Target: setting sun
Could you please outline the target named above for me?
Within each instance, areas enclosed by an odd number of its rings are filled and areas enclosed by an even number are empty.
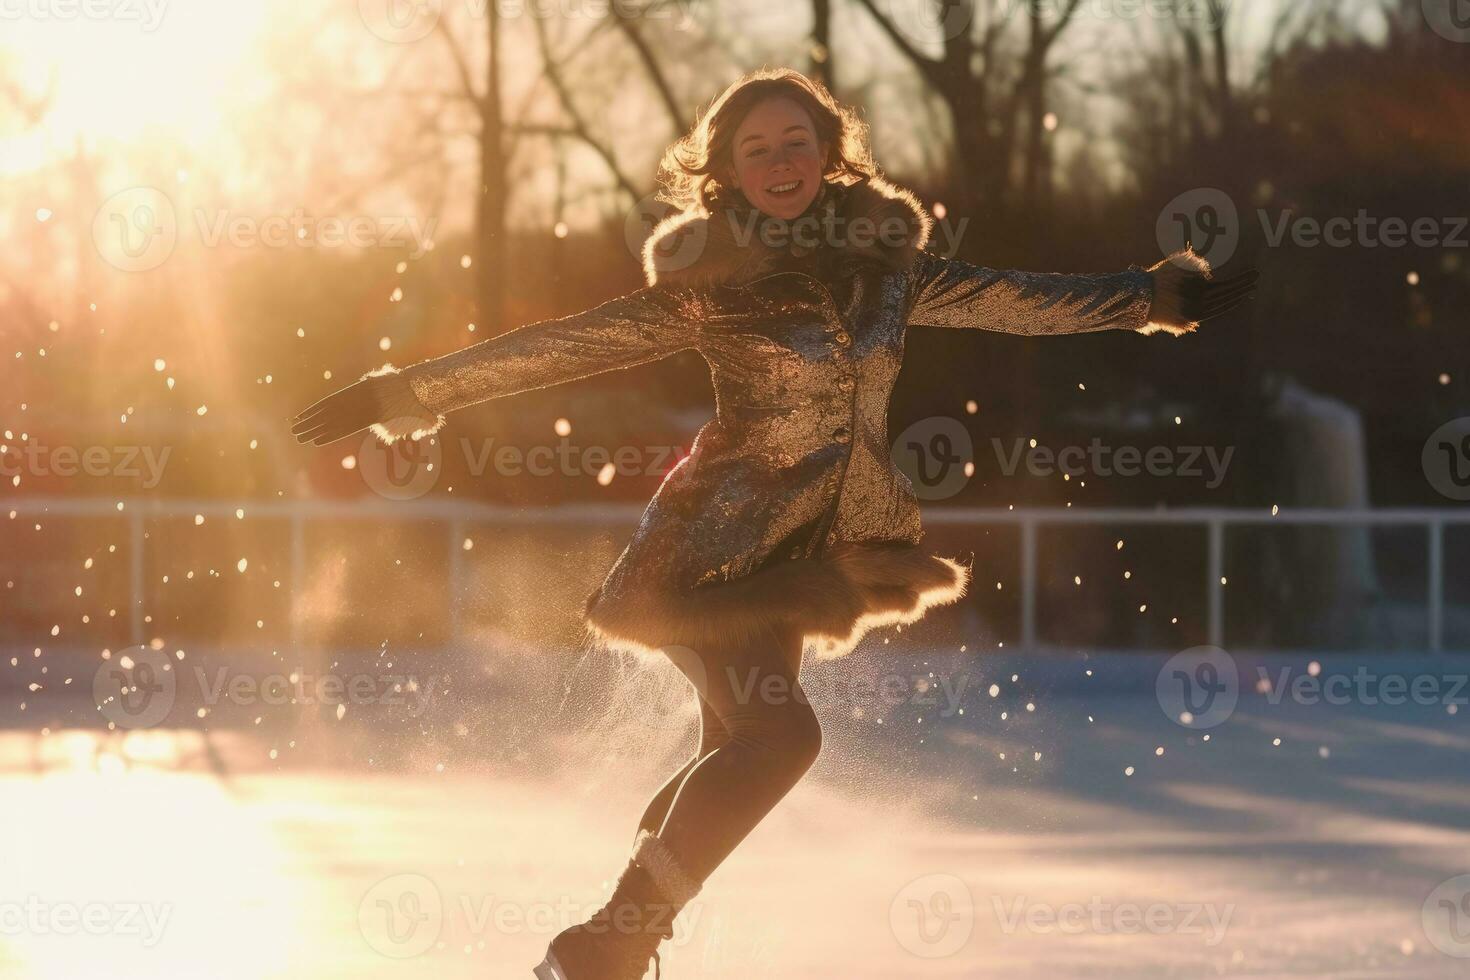
[[[12,137],[2,166],[14,172],[41,164],[52,154],[70,152],[78,142],[106,149],[112,143],[167,142],[201,150],[231,126],[230,114],[261,89],[250,60],[271,4],[225,0],[120,0],[105,7],[105,16],[85,16],[86,4],[72,10],[54,4],[48,17],[4,17],[0,56],[9,62],[26,100],[50,101],[45,130],[22,136],[18,147]]]

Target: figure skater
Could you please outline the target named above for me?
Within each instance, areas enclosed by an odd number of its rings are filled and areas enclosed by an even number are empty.
[[[911,484],[891,461],[886,417],[909,326],[978,329],[1043,336],[1119,329],[1180,335],[1244,302],[1255,284],[1255,272],[1218,282],[1205,262],[1187,250],[1150,268],[1103,275],[1038,274],[988,269],[925,251],[933,221],[914,194],[883,179],[869,152],[866,126],[817,82],[788,69],[754,72],[733,83],[662,157],[663,197],[681,209],[658,224],[642,251],[646,286],[579,314],[537,322],[404,369],[381,368],[302,411],[291,428],[301,441],[322,446],[369,427],[385,442],[434,434],[451,410],[696,349],[710,365],[717,410],[684,459],[666,476],[625,549],[582,611],[590,634],[608,647],[667,657],[692,681],[701,715],[699,751],[651,800],[639,824],[630,859],[604,908],[555,937],[534,975],[542,980],[636,980],[643,977],[680,909],[814,763],[822,729],[797,680],[804,651],[839,656],[876,624],[915,621],[928,607],[957,599],[968,585],[968,568],[920,550],[920,514]]]

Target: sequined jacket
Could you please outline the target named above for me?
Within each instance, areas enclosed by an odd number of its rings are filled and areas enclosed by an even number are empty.
[[[715,417],[699,431],[688,456],[667,475],[629,542],[584,611],[593,634],[614,645],[635,649],[720,642],[783,622],[798,622],[820,653],[843,654],[874,624],[915,619],[930,605],[959,597],[968,582],[965,567],[922,553],[920,512],[911,484],[891,459],[886,415],[909,327],[977,329],[1041,336],[1119,329],[1146,330],[1154,285],[1142,268],[1102,276],[996,271],[927,252],[933,220],[911,192],[878,178],[850,186],[828,183],[801,222],[780,222],[748,209],[684,212],[663,220],[643,247],[646,286],[572,316],[537,322],[404,370],[416,398],[437,416],[490,399],[641,364],[692,348],[710,365],[715,397]]]

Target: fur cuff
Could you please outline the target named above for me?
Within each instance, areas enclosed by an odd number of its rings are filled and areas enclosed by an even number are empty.
[[[1178,289],[1181,282],[1201,274],[1207,279],[1213,278],[1213,269],[1206,259],[1194,252],[1191,246],[1174,254],[1148,269],[1154,278],[1154,296],[1148,322],[1136,331],[1148,336],[1161,331],[1177,337],[1196,331],[1200,325],[1197,321],[1186,321],[1178,311]]]
[[[431,411],[420,402],[413,392],[407,379],[400,376],[401,372],[389,363],[362,376],[362,380],[380,377],[391,377],[395,380],[381,386],[378,393],[378,415],[380,420],[370,426],[372,432],[385,444],[390,445],[402,438],[417,440],[437,432],[445,423],[445,416]]]
[[[702,885],[687,874],[664,842],[650,831],[644,830],[637,837],[631,859],[646,871],[665,900],[676,908],[682,909],[697,895]]]

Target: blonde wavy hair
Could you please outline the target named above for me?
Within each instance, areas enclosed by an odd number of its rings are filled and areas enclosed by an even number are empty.
[[[700,207],[711,212],[730,205],[739,193],[727,185],[733,162],[732,147],[736,131],[750,111],[767,98],[790,97],[810,115],[816,128],[816,139],[829,145],[823,179],[852,185],[880,175],[869,146],[869,128],[851,108],[840,105],[823,84],[792,69],[763,69],[745,74],[726,88],[699,118],[689,133],[672,144],[664,153],[659,168],[659,180],[663,187],[657,198],[685,211]]]

